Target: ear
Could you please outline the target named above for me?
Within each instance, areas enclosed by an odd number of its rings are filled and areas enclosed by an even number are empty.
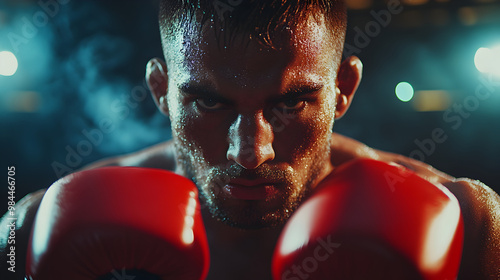
[[[146,69],[146,80],[149,88],[151,92],[153,98],[159,110],[168,117],[167,90],[168,92],[168,77],[166,63],[158,58],[152,58],[148,63]]]
[[[339,119],[345,114],[351,103],[353,99],[355,93],[361,81],[362,73],[363,66],[359,58],[355,56],[352,56],[348,58],[340,65],[339,70],[337,77],[337,102],[335,114],[335,119]]]

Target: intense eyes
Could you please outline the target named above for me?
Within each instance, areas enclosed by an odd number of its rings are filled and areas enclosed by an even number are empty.
[[[287,111],[296,111],[301,109],[305,106],[306,102],[303,100],[293,98],[280,102],[277,106],[278,108]]]
[[[295,112],[300,110],[304,108],[306,104],[306,101],[295,98],[291,98],[278,102],[276,106],[279,109],[289,113]],[[214,111],[224,109],[227,105],[215,99],[211,98],[196,98],[196,104],[200,107],[205,110]]]
[[[311,105],[317,104],[321,89],[323,88],[323,84],[309,84],[292,86],[279,95],[270,95],[267,100],[263,100],[261,104],[251,105],[255,100],[242,101],[237,98],[233,100],[222,95],[210,86],[185,83],[178,88],[188,100],[201,112],[206,112],[208,113],[228,110],[239,111],[241,106],[260,106],[264,110],[273,110],[277,109],[282,111],[287,114],[295,114],[304,110]]]
[[[207,110],[218,110],[224,108],[224,104],[214,99],[210,98],[200,98],[196,100],[197,105]]]

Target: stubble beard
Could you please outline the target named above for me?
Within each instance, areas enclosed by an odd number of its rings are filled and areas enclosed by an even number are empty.
[[[230,226],[245,229],[258,229],[282,226],[299,206],[310,194],[313,188],[318,182],[318,178],[323,172],[323,166],[330,157],[330,149],[329,142],[314,155],[310,156],[307,166],[307,171],[302,178],[297,178],[292,170],[283,170],[275,169],[271,166],[262,166],[251,171],[252,175],[284,183],[280,188],[280,194],[275,207],[266,207],[270,204],[251,201],[241,201],[236,205],[221,192],[222,188],[232,179],[244,176],[248,173],[244,168],[235,163],[228,163],[224,166],[212,166],[207,168],[209,165],[199,151],[190,149],[189,146],[184,146],[176,141],[177,172],[191,179],[197,185],[202,210],[208,210],[214,218]]]

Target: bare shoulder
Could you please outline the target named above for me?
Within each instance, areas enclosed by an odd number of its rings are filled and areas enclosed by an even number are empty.
[[[461,274],[469,276],[463,279],[500,279],[500,196],[490,188],[479,181],[466,178],[459,178],[443,184],[456,196],[459,201],[461,208],[465,226],[464,254],[462,261]]]
[[[331,147],[332,147],[332,153],[331,160],[334,166],[337,166],[351,160],[358,158],[368,158],[381,161],[395,163],[402,165],[418,174],[420,176],[433,183],[442,183],[455,180],[455,178],[434,168],[431,166],[422,162],[397,154],[374,149],[356,140],[339,134],[334,133],[332,139]]]
[[[2,269],[6,264],[9,268],[11,266],[7,263],[11,258],[13,250],[15,254],[15,272],[9,271],[5,268],[0,271],[0,279],[24,279],[25,258],[32,226],[37,211],[43,196],[47,190],[43,189],[27,195],[15,204],[15,210],[11,212],[7,212],[0,220],[0,263],[2,263]]]
[[[466,178],[456,178],[440,171],[425,163],[400,155],[373,149],[358,141],[335,133],[332,138],[332,163],[336,166],[356,158],[369,158],[382,161],[400,164],[413,171],[421,177],[435,184],[442,184],[452,192],[459,201],[465,225],[465,236],[463,256],[460,274],[460,279],[500,279],[500,196],[487,186],[479,181]]]
[[[174,147],[172,141],[166,141],[144,149],[137,152],[121,156],[118,156],[100,160],[84,167],[83,170],[93,169],[95,168],[107,166],[130,166],[156,168],[170,170],[175,170],[175,165]]]
[[[1,225],[0,230],[0,243],[2,248],[6,244],[8,244],[8,236],[11,229],[9,224],[14,224],[17,231],[21,230],[26,229],[31,227],[31,221],[34,217],[44,194],[45,194],[46,188],[38,191],[31,193],[27,195],[16,203],[12,212],[5,213],[0,222]]]

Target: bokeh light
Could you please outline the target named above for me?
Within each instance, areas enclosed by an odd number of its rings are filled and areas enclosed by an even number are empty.
[[[500,46],[492,48],[486,48],[482,47],[477,50],[474,58],[474,62],[477,69],[482,73],[488,74],[492,74],[500,77]]]
[[[404,102],[408,102],[409,101],[413,98],[414,94],[414,90],[412,86],[412,85],[407,82],[400,82],[396,87],[395,92],[398,99]]]
[[[0,75],[5,76],[11,76],[15,74],[18,68],[18,63],[17,59],[13,53],[8,51],[3,51],[1,52],[0,53]]]

